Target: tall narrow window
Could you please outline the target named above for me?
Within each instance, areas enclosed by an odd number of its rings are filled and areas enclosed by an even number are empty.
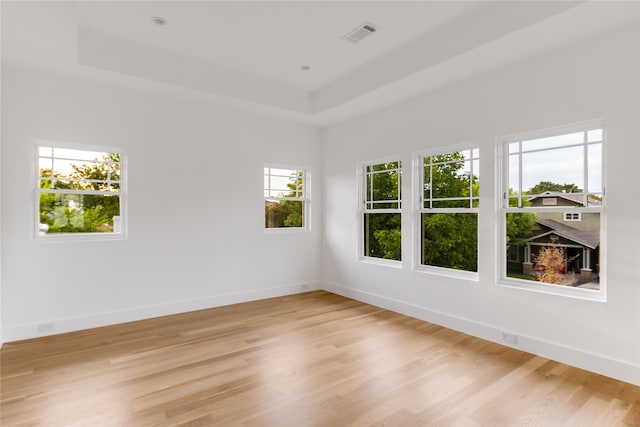
[[[421,157],[421,204],[419,208],[420,218],[420,265],[472,272],[477,272],[478,258],[478,218],[480,185],[479,176],[479,149],[475,148]]]
[[[43,145],[38,147],[36,156],[37,168],[36,207],[37,211],[36,236],[46,236],[63,235],[79,237],[88,234],[112,238],[116,235],[123,235],[124,222],[123,213],[124,181],[123,154],[117,151],[93,149],[77,149]]]
[[[308,229],[308,174],[306,170],[299,168],[286,168],[264,167],[264,188],[265,210],[265,229]]]
[[[362,195],[363,203],[362,212],[363,242],[363,255],[367,257],[401,261],[401,161],[395,161],[382,163],[366,165],[363,169]]]
[[[506,246],[504,255],[503,278],[522,284],[556,285],[561,287],[600,290],[601,252],[601,225],[604,219],[603,152],[604,131],[600,124],[568,128],[556,132],[506,140],[504,144],[503,213],[503,241]]]

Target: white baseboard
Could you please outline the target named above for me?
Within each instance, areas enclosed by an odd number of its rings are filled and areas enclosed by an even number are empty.
[[[267,288],[250,290],[164,304],[137,307],[119,311],[107,312],[75,317],[59,319],[52,319],[35,323],[24,324],[4,327],[2,331],[2,341],[5,343],[27,339],[52,335],[141,320],[228,305],[306,292],[321,289],[321,282],[312,282],[293,284]],[[41,330],[45,324],[46,331]]]
[[[216,307],[245,302],[300,293],[321,289],[340,295],[439,325],[490,341],[531,353],[640,386],[640,367],[631,363],[588,352],[545,340],[523,335],[515,331],[509,331],[475,321],[432,310],[410,303],[329,282],[316,281],[261,289],[250,290],[164,304],[131,308],[126,310],[102,313],[63,319],[52,319],[48,321],[4,327],[2,331],[2,339],[3,343],[111,325]],[[515,345],[502,340],[505,332],[518,337]],[[45,332],[39,331],[39,327],[44,324],[53,324],[53,329]]]
[[[477,337],[570,365],[633,384],[640,385],[640,366],[627,362],[588,352],[545,340],[523,335],[515,331],[507,331],[490,325],[432,310],[406,302],[324,281],[321,288],[327,291],[366,303],[442,326]],[[516,344],[510,344],[503,339],[504,332],[516,338]]]

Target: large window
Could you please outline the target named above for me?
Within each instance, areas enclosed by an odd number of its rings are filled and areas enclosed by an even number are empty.
[[[599,290],[601,285],[600,274],[602,269],[601,226],[604,220],[603,150],[604,132],[601,124],[589,124],[548,133],[537,134],[506,140],[503,147],[504,161],[502,218],[503,222],[503,278],[515,283],[541,286],[556,285],[555,289],[578,289]]]
[[[399,261],[401,260],[401,161],[392,161],[381,163],[364,165],[361,184],[362,192],[362,252],[365,257],[378,258]]]
[[[420,232],[420,264],[425,266],[450,269],[469,272],[477,272],[478,258],[478,218],[480,185],[479,178],[479,148],[447,152],[440,154],[420,156],[419,161],[420,175],[419,198],[421,202],[419,206]]]
[[[86,149],[69,148],[49,145],[37,146],[36,159],[37,179],[36,192],[36,236],[71,236],[79,238],[83,235],[101,236],[111,238],[124,235],[124,199],[125,189],[123,161],[123,153],[114,150]]]
[[[264,171],[265,225],[265,229],[284,229],[299,230],[308,228],[308,174],[306,170],[299,168],[289,168],[271,167],[265,166]]]

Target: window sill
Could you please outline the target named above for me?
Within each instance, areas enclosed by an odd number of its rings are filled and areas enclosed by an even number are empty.
[[[413,271],[420,273],[424,273],[459,279],[476,282],[479,282],[479,273],[461,270],[440,267],[420,265],[415,267],[414,267]]]
[[[44,243],[63,242],[75,242],[98,241],[126,240],[126,236],[125,233],[62,233],[58,234],[38,235],[34,237],[35,241]]]
[[[597,290],[583,289],[567,286],[548,284],[538,282],[536,283],[524,280],[511,279],[500,279],[497,284],[501,287],[515,289],[521,291],[527,291],[572,298],[600,302],[606,302],[607,300],[605,291],[603,289]]]
[[[402,269],[402,261],[392,260],[381,258],[363,256],[359,258],[359,261],[366,264],[370,264],[389,267]]]
[[[300,227],[292,227],[288,228],[265,228],[263,232],[267,235],[288,234],[295,234],[306,233],[310,232],[308,228]]]

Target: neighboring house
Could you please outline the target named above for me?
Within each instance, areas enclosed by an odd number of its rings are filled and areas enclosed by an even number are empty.
[[[530,199],[531,205],[535,207],[567,207],[566,211],[541,212],[537,214],[535,227],[531,237],[510,248],[509,253],[509,265],[511,270],[519,270],[525,274],[532,274],[536,267],[535,262],[536,256],[542,247],[553,246],[564,248],[567,261],[563,272],[574,272],[579,273],[579,282],[587,282],[593,279],[593,272],[599,272],[600,220],[600,213],[574,211],[573,208],[585,206],[585,202],[590,206],[598,206],[601,202],[596,199],[587,199],[585,195],[548,191]]]

